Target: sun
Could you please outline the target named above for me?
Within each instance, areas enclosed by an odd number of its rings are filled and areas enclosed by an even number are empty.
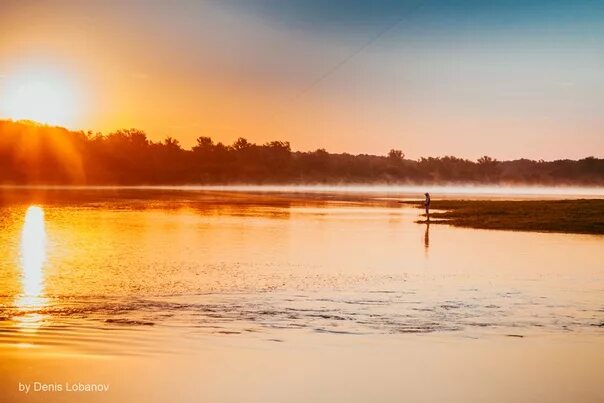
[[[31,120],[47,124],[67,127],[72,126],[76,117],[78,106],[78,102],[75,89],[69,77],[53,70],[29,69],[16,74],[5,76],[0,87],[0,116],[16,120]]]

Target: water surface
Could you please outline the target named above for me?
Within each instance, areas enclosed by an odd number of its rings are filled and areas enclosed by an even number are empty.
[[[379,334],[450,332],[460,336],[479,337],[490,334],[522,335],[546,332],[594,332],[601,328],[604,248],[601,236],[522,233],[477,230],[415,224],[417,210],[392,201],[336,197],[302,197],[216,192],[162,192],[149,195],[144,191],[54,191],[36,196],[38,204],[14,202],[2,206],[0,287],[2,291],[2,343],[64,344],[68,347],[96,348],[102,333],[102,346],[117,353],[122,344],[113,342],[124,330],[155,327],[165,330],[227,334],[256,333],[255,337],[286,339],[290,331]],[[69,341],[63,336],[86,329],[89,337]]]
[[[139,356],[184,357],[210,345],[247,342],[274,353],[274,343],[295,345],[303,352],[307,341],[320,350],[327,345],[349,346],[351,352],[373,351],[366,343],[384,346],[410,339],[422,348],[448,340],[474,340],[478,343],[498,343],[502,340],[588,340],[594,351],[601,350],[604,319],[604,238],[599,236],[476,230],[414,223],[419,211],[390,198],[335,193],[299,194],[157,189],[31,190],[4,195],[0,210],[0,346],[7,351],[20,350],[103,357]]]

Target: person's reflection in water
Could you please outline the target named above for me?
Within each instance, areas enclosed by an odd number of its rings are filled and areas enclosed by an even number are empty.
[[[424,242],[425,252],[427,253],[428,250],[430,245],[429,232],[430,224],[431,223],[427,222],[424,236]]]

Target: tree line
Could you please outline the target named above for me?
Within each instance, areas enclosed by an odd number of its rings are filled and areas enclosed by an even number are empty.
[[[525,159],[501,161],[486,156],[475,161],[451,156],[421,158],[417,160],[406,159],[403,151],[394,149],[384,156],[362,154],[330,153],[323,149],[308,152],[292,151],[289,141],[275,141],[257,145],[241,137],[230,146],[201,135],[192,149],[184,149],[176,139],[169,137],[159,142],[150,141],[144,131],[135,129],[119,130],[107,135],[72,131],[63,128],[45,126],[29,122],[0,121],[0,184],[156,185],[203,184],[321,184],[347,183],[436,184],[440,183],[604,186],[604,159],[589,157],[578,160],[536,161]]]

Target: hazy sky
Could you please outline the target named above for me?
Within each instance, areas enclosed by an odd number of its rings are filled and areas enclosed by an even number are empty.
[[[296,150],[323,148],[336,152],[385,154],[391,147],[403,149],[408,157],[454,155],[473,159],[486,154],[502,159],[526,157],[539,159],[576,158],[592,155],[604,157],[604,1],[490,1],[252,0],[230,1],[0,1],[0,117],[11,117],[11,89],[32,77],[58,82],[71,102],[64,123],[73,128],[107,132],[119,128],[135,127],[146,130],[152,140],[173,136],[188,148],[199,135],[229,143],[241,135],[256,143],[276,139],[290,140]]]

